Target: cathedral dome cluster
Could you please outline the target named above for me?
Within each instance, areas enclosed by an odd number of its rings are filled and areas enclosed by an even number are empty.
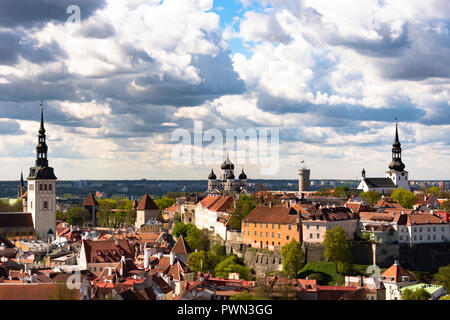
[[[243,169],[237,181],[235,177],[234,170],[235,166],[229,159],[227,154],[227,157],[221,165],[220,176],[218,180],[212,168],[208,178],[208,193],[219,193],[222,191],[228,191],[235,192],[239,193],[247,190],[247,175],[245,174]]]

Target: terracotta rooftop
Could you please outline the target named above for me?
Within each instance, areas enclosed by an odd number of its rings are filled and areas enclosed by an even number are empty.
[[[150,197],[148,194],[145,194],[140,202],[136,208],[136,210],[159,210],[159,209],[152,199]]]
[[[56,289],[59,284],[49,283],[30,283],[20,284],[0,283],[0,300],[51,300],[50,296]],[[81,300],[81,295],[79,290],[75,290],[74,295],[75,300]]]
[[[188,254],[192,252],[193,251],[184,239],[182,235],[180,235],[172,249],[171,252],[177,254]]]
[[[267,207],[269,206],[259,206],[254,209],[242,220],[243,222],[258,223],[265,223],[288,224],[293,224],[297,223],[297,211],[291,207],[281,206]]]
[[[118,262],[121,260],[121,256],[125,256],[125,258],[134,258],[134,250],[127,240],[105,240],[98,241],[88,240],[82,240],[82,247],[85,251],[86,257],[88,263]],[[116,241],[119,243],[116,247]]]
[[[406,279],[402,278],[404,276],[409,278],[409,281],[414,280],[415,280],[413,276],[409,273],[396,261],[395,263],[381,274],[381,277],[385,277],[386,282],[387,281],[394,282],[405,282]]]
[[[91,193],[89,193],[85,200],[84,199],[83,206],[97,206],[98,204],[98,203],[93,194]]]

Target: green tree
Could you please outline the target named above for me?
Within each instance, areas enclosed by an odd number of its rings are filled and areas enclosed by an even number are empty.
[[[202,250],[196,252],[194,252],[189,255],[188,260],[188,264],[189,268],[196,272],[210,272],[210,265],[208,257],[206,252]]]
[[[440,188],[436,186],[432,187],[431,187],[427,189],[425,193],[428,194],[433,194],[437,196],[438,196],[438,195],[440,192]]]
[[[90,214],[85,208],[80,206],[81,205],[72,205],[72,207],[67,211],[66,216],[67,217],[66,222],[72,225],[77,225],[81,224],[85,221],[90,218]]]
[[[450,200],[448,200],[444,201],[440,206],[440,209],[443,210],[445,210],[450,211]]]
[[[420,288],[415,290],[414,291],[409,289],[405,289],[402,294],[402,300],[428,300],[431,298],[431,294],[427,292],[424,288]]]
[[[381,198],[381,194],[377,191],[366,191],[368,192],[363,192],[359,195],[364,198],[370,206],[372,206],[376,204]]]
[[[348,186],[339,186],[335,188],[333,192],[333,196],[339,198],[349,198],[350,192],[350,190]]]
[[[206,248],[207,246],[207,241],[205,233],[194,225],[192,224],[188,224],[187,227],[186,237],[185,239],[188,243],[191,248],[201,250]]]
[[[351,243],[348,238],[343,228],[339,226],[336,226],[332,229],[326,231],[324,240],[323,245],[325,248],[324,254],[325,258],[329,261],[335,262],[337,265],[337,269],[339,273],[347,273],[351,271],[352,261]]]
[[[175,203],[175,199],[167,197],[168,196],[165,196],[158,198],[155,200],[154,201],[157,206],[158,206],[160,213],[166,209],[167,208],[171,206]]]
[[[181,234],[185,239],[187,236],[187,224],[185,224],[182,222],[177,222],[174,227],[173,230],[173,234],[177,239]]]
[[[398,203],[405,208],[412,209],[414,204],[416,203],[418,199],[416,195],[413,193],[402,188],[397,188],[391,192],[391,196],[394,201]]]
[[[438,269],[438,271],[434,276],[435,280],[446,288],[447,292],[450,292],[450,265],[446,265],[448,266],[443,266]]]
[[[303,266],[305,261],[305,256],[300,243],[293,238],[289,243],[283,246],[281,250],[283,270],[287,274],[292,277],[296,277]]]
[[[226,278],[228,278],[229,274],[232,273],[239,273],[241,278],[246,279],[248,279],[250,274],[250,269],[244,265],[243,264],[236,255],[232,254],[218,264],[215,268],[215,275],[219,277]]]

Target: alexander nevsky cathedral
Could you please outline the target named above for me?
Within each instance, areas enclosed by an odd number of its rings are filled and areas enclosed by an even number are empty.
[[[228,154],[227,157],[221,165],[220,174],[220,179],[218,179],[212,168],[208,178],[208,194],[215,194],[220,193],[223,191],[227,191],[235,193],[247,192],[247,177],[244,172],[243,168],[237,180],[234,174],[234,165],[229,159]]]

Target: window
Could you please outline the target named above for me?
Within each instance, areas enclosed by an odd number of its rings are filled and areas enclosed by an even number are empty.
[[[248,236],[250,236],[250,231],[248,231]]]
[[[436,227],[433,227],[433,232],[436,232]]]
[[[280,229],[280,224],[278,224],[278,229]]]
[[[417,236],[414,236],[414,240],[417,240]]]
[[[46,201],[43,202],[44,208],[44,209],[48,209],[48,202]]]
[[[310,239],[314,237],[313,236],[311,232],[310,235]]]
[[[46,192],[47,188],[47,184],[44,184],[44,189]]]
[[[274,229],[274,224],[272,224],[272,229]]]
[[[286,240],[289,240],[289,236],[286,236]]]
[[[266,222],[266,228],[268,228],[268,224]]]
[[[431,238],[429,234],[427,238],[428,238],[429,241]]]
[[[93,271],[96,272],[96,267],[93,267]]]
[[[433,240],[436,240],[436,235],[433,235]]]
[[[419,232],[422,232],[422,227],[420,227],[419,230]]]
[[[399,236],[399,240],[401,240],[402,242],[403,238],[402,236],[401,236]]]
[[[48,188],[49,186],[49,191],[52,191],[52,184],[49,184]]]
[[[254,232],[254,236],[257,236],[257,232],[255,230]]]
[[[307,225],[307,229],[308,231],[310,226],[308,225]]]
[[[273,231],[272,234],[272,238],[274,238],[275,237]]]
[[[430,227],[429,228],[428,226],[427,231],[430,232]]]
[[[260,232],[260,237],[262,237],[262,232]]]
[[[319,225],[316,225],[316,230],[320,229],[319,228]]]
[[[266,237],[269,237],[268,232],[266,232]]]
[[[39,190],[42,191],[43,189],[43,185],[41,184],[39,184]]]
[[[291,225],[289,224],[288,226],[288,230],[291,230]]]
[[[257,224],[255,222],[254,225],[255,229],[257,226]]]
[[[279,231],[278,235],[278,239],[282,238],[281,237],[281,233]]]
[[[422,235],[420,235],[420,240],[422,240]]]
[[[318,239],[320,238],[320,234],[318,232],[316,236],[317,236],[317,240]]]

